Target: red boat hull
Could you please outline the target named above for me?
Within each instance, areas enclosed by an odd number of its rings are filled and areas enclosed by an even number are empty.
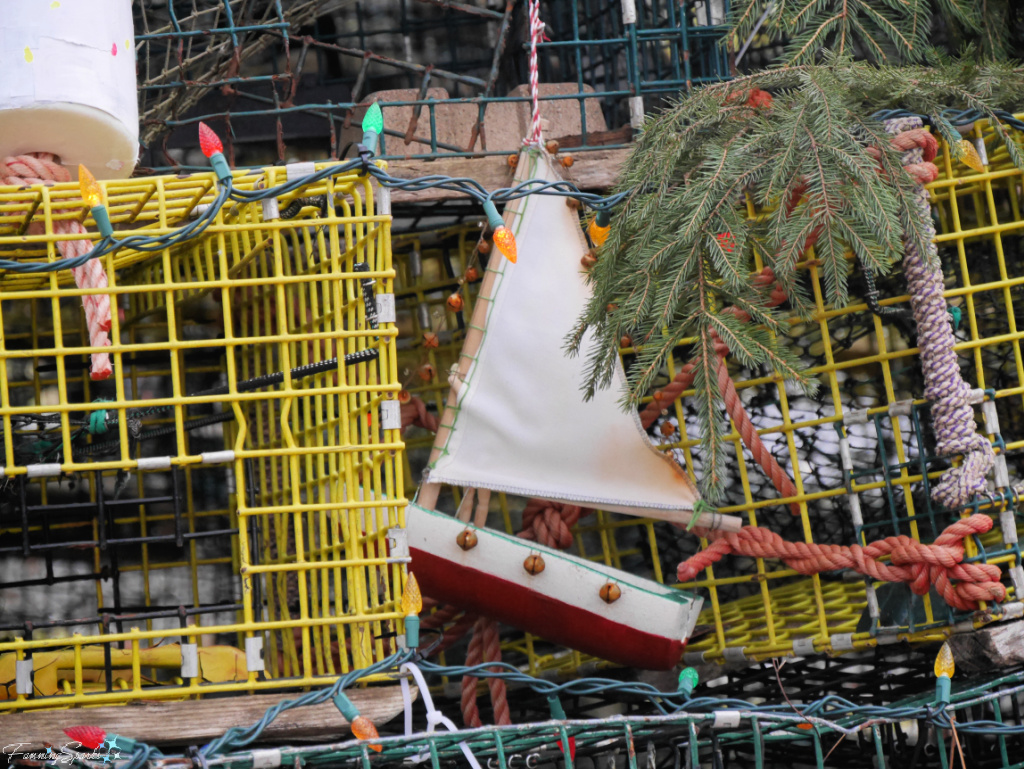
[[[424,594],[441,601],[488,616],[546,639],[617,664],[651,670],[668,670],[679,662],[685,647],[685,641],[657,635],[628,626],[481,570],[471,568],[417,548],[411,548],[412,568]]]

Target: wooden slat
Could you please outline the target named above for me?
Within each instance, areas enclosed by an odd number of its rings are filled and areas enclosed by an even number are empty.
[[[138,702],[121,706],[37,711],[0,715],[0,731],[5,743],[20,742],[22,752],[41,748],[45,742],[60,747],[68,742],[63,728],[78,725],[99,726],[109,733],[118,734],[157,746],[168,745],[202,744],[223,734],[229,727],[249,725],[259,720],[267,709],[284,699],[294,699],[298,693],[265,695],[238,695],[199,700]],[[329,701],[319,705],[297,708],[283,712],[264,731],[262,741],[318,740],[344,738],[348,733],[347,723],[333,703]],[[361,713],[378,725],[386,723],[404,711],[400,686],[347,690],[346,694]],[[411,687],[414,700],[418,693],[417,687]]]
[[[511,186],[514,172],[509,166],[505,156],[492,156],[480,158],[456,158],[446,159],[442,157],[429,161],[389,161],[388,170],[394,177],[413,178],[436,174],[472,178],[489,190]],[[629,153],[630,149],[615,149],[573,153],[574,165],[563,174],[583,190],[602,192],[609,190],[617,180],[619,172]],[[393,203],[425,202],[465,197],[460,193],[437,189],[431,189],[418,192],[392,191]]]

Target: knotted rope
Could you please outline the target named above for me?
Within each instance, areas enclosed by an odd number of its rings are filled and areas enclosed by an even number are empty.
[[[977,609],[979,601],[1001,602],[1006,596],[1006,589],[1000,582],[1000,568],[994,564],[964,564],[964,538],[986,532],[993,527],[993,520],[984,514],[975,514],[946,528],[933,544],[926,545],[904,535],[888,537],[863,547],[858,545],[846,546],[786,541],[769,529],[746,526],[737,533],[718,530],[694,529],[698,534],[711,540],[710,546],[678,565],[677,576],[681,582],[691,581],[701,571],[730,553],[759,558],[777,558],[799,573],[808,575],[841,569],[852,569],[876,581],[907,582],[915,594],[925,595],[933,584],[945,602],[955,609],[966,611]],[[879,560],[889,556],[889,564]]]
[[[932,422],[937,441],[936,450],[939,456],[963,455],[962,465],[946,470],[932,491],[932,498],[946,507],[956,509],[965,505],[976,495],[986,491],[986,475],[994,464],[995,456],[990,442],[976,431],[974,410],[969,401],[971,389],[961,376],[953,335],[943,294],[944,282],[934,243],[929,242],[929,254],[921,255],[911,239],[905,239],[904,271],[907,277],[912,310],[918,328],[918,343],[925,382],[925,396],[932,404]],[[903,163],[919,183],[914,199],[930,241],[935,235],[928,194],[923,185],[937,177],[938,171],[932,162],[937,152],[937,142],[922,126],[921,118],[903,118],[885,121],[886,132],[895,135],[892,143],[903,152]]]
[[[542,499],[530,499],[523,511],[523,529],[517,536],[557,549],[566,549],[572,546],[573,540],[571,529],[579,519],[593,512],[591,509]]]
[[[0,173],[0,184],[21,187],[71,182],[70,172],[49,153],[33,153],[5,158]],[[105,347],[110,345],[108,334],[111,327],[110,297],[106,294],[87,294],[82,297],[91,347]],[[77,286],[82,289],[102,289],[108,286],[107,273],[98,259],[93,259],[72,270]],[[57,241],[56,246],[64,259],[86,256],[92,249],[91,241],[83,239]],[[112,372],[109,354],[105,352],[92,353],[91,366],[91,379],[104,381]],[[60,235],[77,235],[88,234],[82,223],[74,219],[60,219],[53,222],[54,233]],[[44,224],[34,221],[28,228],[28,234],[43,234]],[[59,214],[66,211],[54,211]]]

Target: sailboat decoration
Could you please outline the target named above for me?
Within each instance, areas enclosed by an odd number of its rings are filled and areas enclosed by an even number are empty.
[[[518,243],[518,262],[495,256],[488,265],[433,447],[426,481],[406,513],[412,568],[425,594],[612,662],[649,669],[668,669],[677,663],[698,617],[703,599],[625,572],[484,527],[492,490],[688,524],[696,516],[698,526],[740,529],[740,519],[713,513],[694,513],[698,495],[691,481],[674,460],[651,445],[635,413],[622,411],[615,387],[597,393],[589,403],[582,398],[583,361],[565,355],[562,342],[590,296],[579,259],[588,248],[576,213],[558,196],[529,195],[508,204],[503,217]],[[516,179],[560,180],[551,156],[535,147],[521,151]],[[466,491],[456,517],[435,510],[441,483],[464,487]],[[620,367],[615,383],[621,386],[624,374]]]

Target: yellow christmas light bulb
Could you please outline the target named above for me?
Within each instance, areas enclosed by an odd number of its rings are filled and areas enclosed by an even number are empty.
[[[611,226],[602,226],[597,223],[596,217],[588,224],[588,234],[594,246],[599,247],[603,245],[609,236]]]
[[[79,165],[78,169],[80,190],[87,207],[91,209],[103,205],[102,189],[95,177],[84,165]]]
[[[516,263],[517,259],[517,246],[515,237],[511,230],[502,225],[493,231],[493,241],[503,255],[512,263]]]
[[[936,658],[934,666],[934,673],[937,678],[942,677],[950,678],[954,675],[955,669],[955,665],[952,652],[948,642],[944,642]]]
[[[973,170],[979,173],[984,173],[986,169],[974,144],[969,140],[965,139],[960,142],[963,153],[962,162]]]
[[[401,601],[402,613],[406,616],[414,616],[419,614],[422,610],[423,602],[420,588],[414,574],[410,571],[407,578]]]
[[[379,739],[379,734],[373,723],[364,716],[360,715],[351,721],[350,726],[352,733],[357,739],[364,740]],[[382,752],[382,744],[371,744],[367,747],[377,752]]]

